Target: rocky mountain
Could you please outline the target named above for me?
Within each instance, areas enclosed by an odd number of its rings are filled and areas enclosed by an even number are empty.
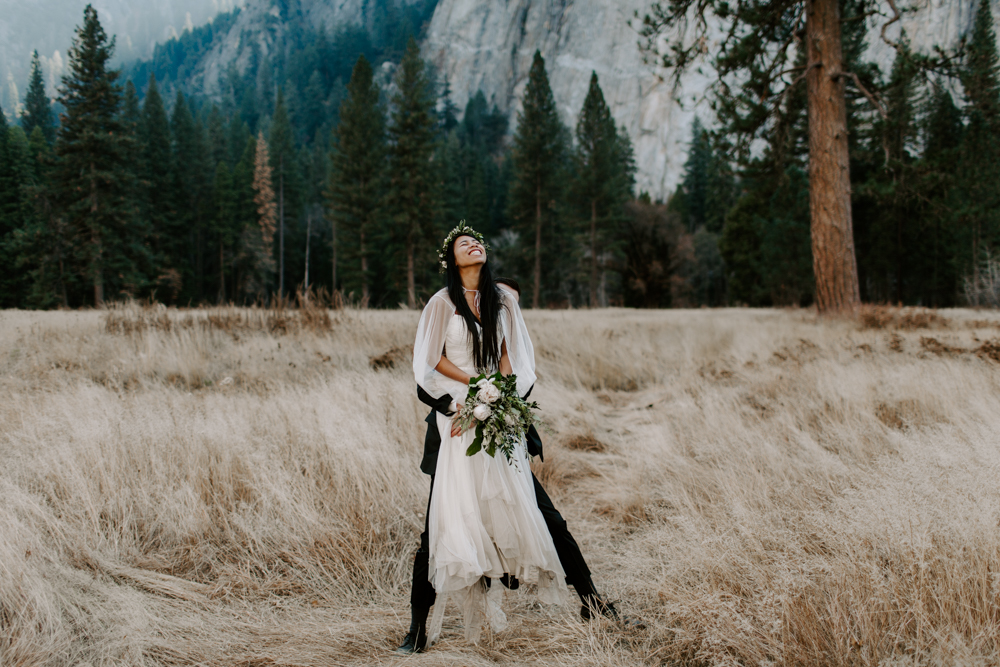
[[[117,37],[116,61],[120,63],[150,56],[155,43],[164,41],[192,27],[203,24],[221,11],[228,11],[242,4],[241,0],[0,0],[0,106],[10,116],[22,101],[27,83],[32,52],[37,49],[40,55],[50,94],[54,95],[65,65],[66,53],[71,44],[75,28],[82,20],[83,10],[88,2],[96,8],[106,32]]]
[[[681,176],[690,138],[690,125],[696,115],[711,123],[704,94],[711,79],[704,72],[690,71],[675,90],[666,71],[644,63],[637,33],[628,23],[635,13],[647,11],[651,0],[439,0],[424,46],[426,55],[451,84],[454,99],[461,100],[481,89],[492,102],[513,119],[518,110],[535,49],[545,57],[553,92],[566,124],[573,128],[586,95],[590,72],[596,71],[616,121],[625,127],[634,142],[638,169],[638,187],[656,197],[665,197],[675,188]],[[889,37],[898,37],[902,25],[916,50],[927,50],[935,44],[950,45],[971,27],[977,0],[916,0],[914,10],[890,28]],[[873,17],[870,55],[888,72],[893,56],[893,49],[879,40],[878,31],[885,18]],[[993,0],[994,16],[1000,18],[1000,0]]]
[[[433,11],[424,40],[424,54],[451,85],[453,100],[459,107],[479,89],[510,118],[513,129],[534,51],[539,49],[546,60],[552,87],[565,123],[573,129],[586,93],[591,71],[596,71],[617,122],[625,127],[635,146],[638,187],[661,199],[669,195],[681,177],[690,139],[690,125],[696,115],[710,125],[711,117],[704,98],[711,74],[692,69],[675,89],[667,73],[644,62],[637,32],[628,24],[631,18],[648,10],[651,0],[436,0],[400,0]],[[337,26],[354,24],[377,30],[388,8],[398,0],[210,0],[93,0],[109,33],[118,34],[119,57],[152,47],[142,39],[163,38],[215,10],[243,6],[226,30],[218,31],[184,84],[187,90],[217,97],[231,64],[242,74],[255,58],[266,58],[282,47],[290,20],[332,32]],[[34,47],[43,54],[49,81],[56,81],[72,32],[82,10],[83,0],[0,1],[0,73],[8,78],[0,90],[0,103],[9,113],[16,87],[26,85],[27,58]],[[913,10],[889,30],[894,38],[903,27],[916,49],[929,49],[933,44],[950,45],[971,27],[977,0],[908,0]],[[888,72],[894,52],[877,37],[883,17],[871,17],[870,55]],[[52,22],[40,19],[39,5],[51,5]],[[1000,0],[993,0],[994,16],[1000,19]],[[20,74],[10,65],[16,55]]]

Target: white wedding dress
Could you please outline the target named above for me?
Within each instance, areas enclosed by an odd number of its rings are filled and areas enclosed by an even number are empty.
[[[429,513],[429,577],[438,595],[428,632],[429,644],[438,638],[449,598],[456,601],[463,608],[466,639],[476,642],[486,621],[496,631],[501,631],[507,622],[498,604],[503,590],[498,578],[508,573],[523,582],[536,584],[539,601],[560,604],[567,599],[566,577],[537,503],[526,450],[523,440],[512,465],[499,451],[494,459],[483,450],[470,457],[465,454],[474,437],[474,428],[456,437],[451,437],[451,417],[436,414],[441,440]],[[466,323],[451,307],[443,326],[443,355],[468,374],[476,375]],[[514,371],[519,367],[534,382],[533,353],[529,367],[524,355],[532,350],[516,302],[505,296],[506,308],[500,331],[508,343],[508,356],[520,355]],[[466,399],[467,387],[456,382],[450,393],[460,403]],[[485,578],[495,580],[487,590]]]

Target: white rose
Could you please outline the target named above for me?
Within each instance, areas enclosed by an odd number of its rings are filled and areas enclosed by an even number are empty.
[[[501,390],[494,384],[490,383],[481,387],[477,393],[477,398],[481,401],[491,404],[496,402],[501,396]]]
[[[480,404],[475,407],[473,411],[473,415],[476,419],[480,421],[484,421],[490,417],[492,413],[490,406],[485,404]]]
[[[504,416],[504,420],[508,426],[513,427],[518,424],[518,419],[513,413],[509,413]]]

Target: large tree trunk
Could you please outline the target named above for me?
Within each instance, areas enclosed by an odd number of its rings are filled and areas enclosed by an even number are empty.
[[[541,200],[541,181],[539,176],[536,181],[536,229],[534,267],[534,288],[532,302],[532,308],[539,309],[540,297],[541,273],[541,239],[542,223]]]
[[[591,258],[590,295],[590,307],[594,308],[598,307],[598,294],[597,285],[598,281],[597,262],[596,225],[597,221],[596,206],[596,200],[591,199],[591,206],[590,242]]]
[[[816,303],[820,313],[853,310],[860,302],[853,234],[848,146],[839,6],[838,0],[806,0],[806,23],[809,69],[807,73],[809,140],[809,172],[812,250],[816,288]]]
[[[408,308],[415,309],[416,305],[415,286],[414,242],[411,235],[407,240],[406,248],[407,270],[407,292]]]

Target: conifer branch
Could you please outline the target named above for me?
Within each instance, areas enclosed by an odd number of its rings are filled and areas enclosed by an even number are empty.
[[[879,113],[883,120],[888,120],[888,114],[880,102],[861,82],[856,73],[842,71],[831,74],[831,79],[836,79],[842,77],[848,77],[852,79],[855,85],[865,96],[869,100]]]

